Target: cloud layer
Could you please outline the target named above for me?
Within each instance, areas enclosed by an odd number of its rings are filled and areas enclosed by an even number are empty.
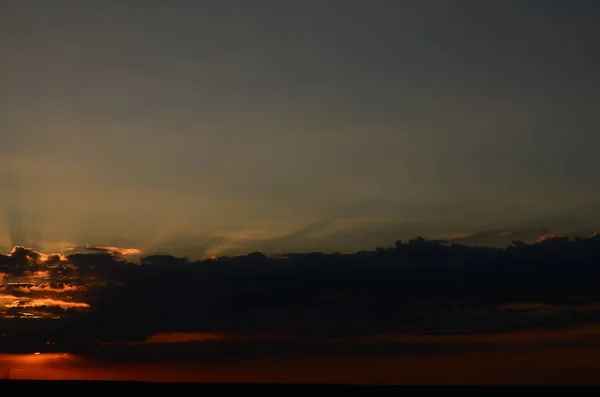
[[[404,243],[397,241],[393,247],[347,254],[291,253],[274,257],[257,252],[229,257],[218,257],[197,261],[166,255],[144,256],[134,262],[123,254],[139,252],[111,247],[87,247],[87,251],[63,255],[42,253],[16,246],[10,254],[0,256],[0,270],[3,275],[0,296],[3,335],[0,339],[0,352],[53,351],[86,355],[100,362],[123,360],[134,362],[209,363],[249,359],[327,356],[355,357],[448,354],[473,350],[492,351],[539,346],[596,346],[600,341],[600,293],[596,285],[600,275],[600,234],[586,238],[544,238],[530,245],[517,241],[505,248],[483,248],[417,238]]]

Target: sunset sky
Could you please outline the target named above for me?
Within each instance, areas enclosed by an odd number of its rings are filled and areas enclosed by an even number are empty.
[[[3,216],[0,243],[6,251],[19,244],[57,251],[69,244],[130,246],[199,257],[224,251],[277,250],[356,250],[404,238],[476,232],[508,228],[594,229],[599,224],[597,148],[600,143],[598,101],[598,3],[593,0],[559,1],[317,1],[280,0],[148,1],[101,1],[3,1],[0,17],[2,95],[0,99],[0,161]]]
[[[600,371],[600,298],[589,283],[600,275],[590,264],[599,259],[600,199],[598,152],[600,139],[600,2],[593,0],[314,0],[165,0],[129,1],[5,0],[0,6],[0,367],[12,368],[14,376],[56,378],[155,378],[195,380],[332,381],[444,383],[591,383]],[[441,248],[413,238],[460,243],[462,248]],[[387,255],[376,247],[393,247],[397,239],[406,242]],[[546,239],[552,236],[583,237],[590,240]],[[503,249],[517,239],[530,245]],[[340,256],[301,256],[312,251]],[[516,295],[504,293],[492,278]]]

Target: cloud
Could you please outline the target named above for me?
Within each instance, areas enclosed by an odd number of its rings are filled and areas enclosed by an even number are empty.
[[[516,240],[523,241],[529,243],[535,242],[545,236],[553,235],[554,233],[551,229],[543,228],[514,228],[512,229],[501,229],[485,231],[474,233],[465,233],[454,236],[449,236],[448,240],[457,243],[475,246],[502,247],[509,245]]]
[[[133,263],[122,250],[98,249],[55,257],[18,246],[0,260],[3,272],[0,301],[6,336],[0,339],[0,351],[13,352],[42,349],[75,353],[101,361],[123,356],[132,361],[232,361],[264,357],[355,356],[428,356],[477,350],[518,349],[536,345],[535,334],[545,346],[595,346],[599,344],[600,296],[596,281],[600,276],[600,235],[584,238],[546,238],[529,244],[516,242],[500,249],[416,238],[386,248],[348,253],[286,253],[271,257],[260,252],[195,260],[165,254],[142,256]]]
[[[68,261],[67,257],[59,253],[50,253],[50,254],[39,252],[30,248],[15,245],[9,254],[0,254],[0,269],[3,269],[3,278],[12,275],[27,276],[25,275],[33,276],[41,274],[49,269],[58,267]]]
[[[71,285],[60,283],[52,282],[54,283],[45,283],[29,287],[29,291],[50,292],[56,292],[61,293],[76,292],[85,291],[87,288],[81,285]]]
[[[123,248],[111,246],[92,246],[87,245],[83,246],[78,246],[70,247],[66,250],[69,251],[79,253],[91,253],[89,252],[105,253],[113,255],[119,257],[132,256],[141,255],[142,251],[136,248]]]
[[[172,332],[166,332],[150,336],[143,342],[148,344],[157,343],[174,343],[197,342],[238,339],[242,336],[234,335],[228,335],[216,333]]]
[[[18,299],[14,302],[6,306],[9,308],[30,308],[53,307],[58,307],[64,309],[86,309],[90,307],[90,305],[86,303],[82,302],[72,302],[68,301],[58,300],[47,298],[41,299]]]
[[[130,248],[108,247],[89,247],[88,245],[87,249],[101,251],[113,254],[114,255],[120,256],[135,255],[140,255],[141,253],[140,249]]]

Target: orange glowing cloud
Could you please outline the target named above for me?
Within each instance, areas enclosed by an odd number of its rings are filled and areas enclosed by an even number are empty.
[[[94,248],[106,251],[112,254],[114,254],[122,256],[131,255],[139,255],[142,253],[141,250],[134,248],[122,248],[111,246],[101,246],[97,247],[92,247]]]
[[[27,247],[21,246],[14,246],[9,254],[12,256],[24,256],[28,262],[28,263],[32,265],[37,264],[45,264],[49,262],[66,262],[68,259],[63,254],[57,253],[47,253],[39,252]]]
[[[63,284],[59,284],[55,286],[48,283],[41,284],[29,287],[29,291],[46,292],[54,292],[58,293],[69,292],[74,292],[85,291],[88,289],[84,286],[73,285]]]
[[[540,236],[536,241],[536,243],[540,243],[545,241],[560,238],[555,235],[543,235],[545,236]]]
[[[446,234],[438,236],[439,239],[443,240],[447,240],[464,239],[470,237],[471,237],[475,234],[471,233],[468,233],[464,232],[462,233],[458,233]]]
[[[44,263],[46,263],[52,260],[56,260],[62,262],[66,262],[69,260],[68,259],[65,255],[56,253],[46,254],[47,253],[38,252],[40,261]]]
[[[29,286],[13,285],[8,284],[10,285],[4,285],[0,286],[0,291],[16,292],[29,293],[30,291]]]
[[[58,284],[53,285],[48,283],[44,283],[37,285],[28,285],[10,284],[0,285],[0,291],[16,292],[27,293],[25,294],[34,293],[48,293],[59,294],[64,293],[83,292],[87,291],[87,287],[82,285],[78,285]]]
[[[29,279],[45,279],[49,277],[50,276],[50,272],[49,271],[41,270],[40,271],[36,271],[28,274],[24,276],[24,278]]]
[[[191,333],[193,332],[175,332],[171,333],[161,333],[153,335],[148,338],[143,342],[147,344],[160,343],[171,343],[188,342],[209,341],[222,340],[241,339],[241,336],[209,332]]]
[[[7,308],[28,308],[51,307],[59,307],[65,309],[89,309],[90,305],[86,303],[82,302],[75,302],[59,300],[48,298],[25,300],[18,298],[12,297],[16,299],[13,303],[6,305]]]

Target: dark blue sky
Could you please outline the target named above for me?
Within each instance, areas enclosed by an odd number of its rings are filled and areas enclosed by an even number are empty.
[[[3,2],[0,17],[0,136],[1,204],[4,209],[0,245],[6,249],[17,243],[53,251],[80,244],[131,246],[147,251],[165,250],[192,256],[254,250],[352,250],[392,244],[395,239],[422,235],[434,237],[494,230],[541,228],[566,232],[589,231],[600,225],[598,148],[600,120],[600,3],[592,0],[549,1],[289,1],[11,1]]]

